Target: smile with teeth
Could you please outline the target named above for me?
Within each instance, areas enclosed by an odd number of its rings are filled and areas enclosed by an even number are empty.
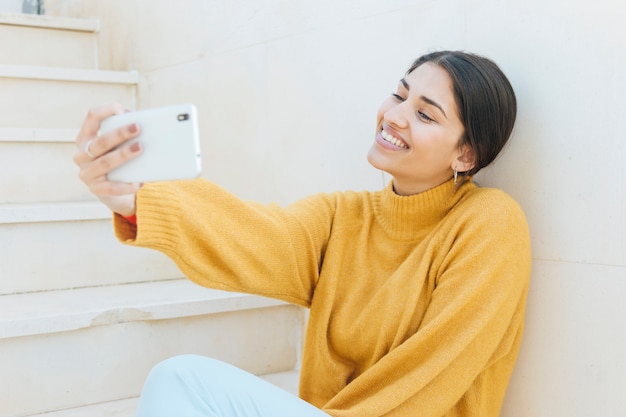
[[[381,133],[382,138],[386,141],[396,146],[404,149],[408,149],[408,146],[403,142],[397,139],[393,136],[384,130],[382,130]]]

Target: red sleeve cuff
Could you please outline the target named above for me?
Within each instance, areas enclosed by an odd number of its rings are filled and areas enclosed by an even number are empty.
[[[133,215],[129,216],[121,216],[130,223],[134,225],[137,225],[137,220],[136,215]]]

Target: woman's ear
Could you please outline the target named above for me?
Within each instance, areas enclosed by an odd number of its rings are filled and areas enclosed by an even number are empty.
[[[472,148],[466,145],[462,145],[460,149],[457,157],[453,163],[452,169],[455,169],[459,172],[466,172],[471,170],[475,167],[476,163],[476,158],[475,153]]]

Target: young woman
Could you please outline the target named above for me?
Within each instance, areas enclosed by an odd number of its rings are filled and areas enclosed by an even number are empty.
[[[114,213],[117,237],[125,243],[158,249],[172,258],[190,279],[204,286],[274,297],[311,309],[302,363],[299,399],[229,365],[199,356],[178,356],[156,366],[147,379],[138,408],[138,416],[331,416],[335,417],[498,416],[520,345],[531,262],[529,237],[525,217],[516,202],[499,190],[478,187],[472,180],[474,174],[494,160],[510,136],[516,116],[516,100],[510,84],[498,67],[487,58],[456,51],[430,53],[417,59],[378,112],[374,142],[368,155],[369,163],[393,176],[388,186],[377,192],[341,192],[315,195],[284,208],[244,202],[205,179],[142,185],[108,182],[106,172],[141,154],[141,144],[114,148],[137,135],[139,127],[131,125],[97,138],[99,123],[122,108],[108,105],[89,112],[78,137],[75,161],[80,167],[80,178]]]

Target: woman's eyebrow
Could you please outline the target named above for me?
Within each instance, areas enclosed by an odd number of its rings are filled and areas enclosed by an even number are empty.
[[[420,98],[424,101],[433,106],[437,107],[442,113],[447,120],[447,116],[441,105],[438,104],[438,103],[431,99],[427,97],[422,95]]]
[[[442,113],[447,120],[447,116],[441,105],[439,104],[435,101],[423,95],[419,97],[421,99],[427,103],[438,108]],[[399,81],[404,87],[408,92],[410,88],[410,87],[407,81],[403,78]]]

